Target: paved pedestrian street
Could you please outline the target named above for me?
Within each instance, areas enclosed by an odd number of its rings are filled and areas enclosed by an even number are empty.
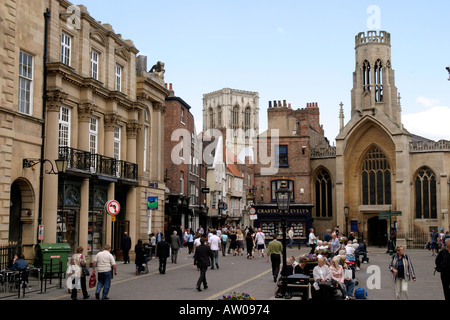
[[[166,274],[158,274],[158,260],[154,258],[149,263],[149,273],[137,276],[133,262],[127,264],[117,261],[118,275],[113,278],[109,296],[111,300],[181,300],[186,301],[217,300],[233,292],[247,293],[258,301],[265,300],[289,301],[283,298],[279,299],[275,298],[276,285],[271,274],[271,264],[266,262],[266,257],[247,259],[245,254],[241,256],[227,255],[223,257],[221,251],[219,257],[219,269],[208,269],[206,276],[209,288],[198,293],[195,288],[199,273],[193,266],[193,256],[187,254],[187,249],[183,249],[178,256],[178,264],[172,264],[168,258]],[[370,264],[361,264],[361,270],[357,271],[358,287],[365,287],[368,293],[367,300],[394,300],[393,284],[391,274],[388,269],[390,255],[386,253],[384,248],[369,247]],[[428,250],[411,249],[404,252],[411,257],[418,281],[409,283],[409,300],[444,300],[439,273],[434,274],[434,258]],[[63,288],[50,288],[43,294],[36,292],[30,293],[20,300],[47,300],[58,301],[71,300],[63,279]],[[287,255],[297,257],[309,252],[309,247],[287,249]],[[89,300],[95,300],[94,289],[88,289],[90,296]],[[19,300],[16,296],[2,299],[4,300]],[[301,300],[299,296],[295,296],[290,301]]]

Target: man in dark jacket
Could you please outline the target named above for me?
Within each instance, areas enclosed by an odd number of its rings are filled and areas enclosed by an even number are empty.
[[[170,247],[169,243],[165,241],[165,237],[163,236],[162,235],[161,240],[157,245],[156,250],[156,255],[159,259],[159,270],[160,274],[165,274],[166,267],[166,263],[167,259],[170,255]]]
[[[435,260],[436,267],[439,268],[439,272],[441,273],[441,280],[443,287],[445,300],[450,301],[450,237],[445,240],[445,248],[441,249]]]
[[[129,257],[129,252],[131,248],[131,239],[125,231],[121,242],[121,248],[123,255],[124,264],[126,264],[130,262]]]
[[[198,267],[200,270],[200,274],[196,288],[198,292],[202,291],[200,287],[203,282],[204,288],[205,289],[207,288],[206,273],[207,269],[210,265],[210,261],[214,256],[212,251],[206,243],[205,237],[201,237],[201,246],[196,247],[195,251],[194,260],[194,267]]]

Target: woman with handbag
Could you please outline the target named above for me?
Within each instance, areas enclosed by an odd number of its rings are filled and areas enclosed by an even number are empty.
[[[80,246],[76,249],[76,254],[73,255],[71,259],[71,263],[73,267],[74,273],[75,282],[79,281],[83,295],[83,299],[87,299],[90,297],[87,292],[86,283],[86,277],[89,277],[89,270],[87,267],[85,257],[83,254],[84,248]],[[73,300],[77,300],[77,287],[72,289],[71,297]]]

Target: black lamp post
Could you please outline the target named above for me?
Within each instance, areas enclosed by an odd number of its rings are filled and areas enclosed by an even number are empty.
[[[281,184],[280,188],[276,190],[277,209],[281,211],[282,219],[283,246],[283,257],[282,278],[282,282],[283,292],[286,292],[286,258],[287,260],[286,253],[286,214],[288,213],[291,197],[291,190],[287,186],[285,180]]]
[[[446,68],[447,72],[448,70],[449,75],[449,79],[448,79],[450,82],[450,66],[449,66],[447,67]]]
[[[349,236],[348,231],[348,222],[349,210],[349,206],[346,204],[344,207],[344,212],[346,224],[346,234],[347,238]]]

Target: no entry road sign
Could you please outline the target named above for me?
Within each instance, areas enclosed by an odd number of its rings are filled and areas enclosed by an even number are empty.
[[[110,200],[105,204],[105,208],[108,214],[115,216],[116,215],[120,212],[120,205],[118,201],[114,200]]]

